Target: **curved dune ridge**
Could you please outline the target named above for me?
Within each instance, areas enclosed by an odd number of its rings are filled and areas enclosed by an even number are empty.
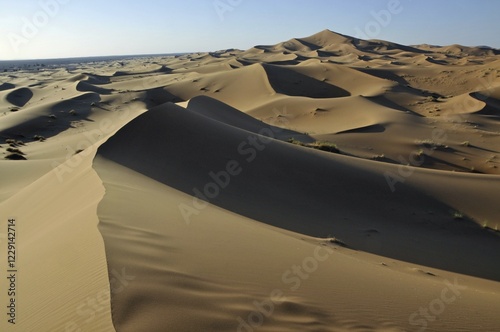
[[[374,253],[406,260],[415,260],[420,264],[498,280],[500,275],[489,269],[498,256],[491,256],[492,261],[486,261],[481,269],[475,258],[483,251],[495,252],[500,244],[495,236],[470,221],[454,222],[448,211],[459,206],[449,205],[456,196],[470,203],[462,203],[462,208],[468,207],[468,217],[477,218],[486,207],[493,206],[500,191],[497,177],[476,178],[473,183],[481,194],[476,193],[469,183],[471,176],[450,174],[443,177],[455,187],[453,195],[443,192],[440,181],[436,181],[434,172],[415,171],[414,178],[400,186],[398,195],[393,195],[384,177],[384,172],[397,172],[397,166],[388,165],[381,168],[378,164],[299,147],[272,139],[281,135],[281,129],[262,124],[260,129],[254,125],[250,134],[247,129],[254,120],[250,118],[247,124],[235,121],[239,114],[217,116],[216,112],[221,107],[207,100],[205,107],[215,113],[214,117],[199,116],[200,102],[186,110],[172,104],[152,109],[123,128],[99,149],[100,156],[187,194],[196,194],[195,188],[205,196],[213,186],[206,186],[213,181],[224,184],[210,202],[225,209],[261,222],[302,234],[323,238],[333,233],[360,250],[370,251],[370,247],[365,247],[363,230],[373,225],[386,226],[378,230],[379,236],[401,226],[410,232],[410,238],[393,236],[380,240],[385,244]],[[419,238],[419,227],[431,230],[435,227],[443,227],[442,240],[437,234],[431,242],[448,243],[449,252],[436,252],[430,257],[424,254],[436,251],[425,242],[426,234]],[[231,177],[225,169],[224,160],[239,165],[242,173]],[[476,235],[483,238],[482,247],[470,248]],[[455,268],[452,259],[460,251],[460,265]],[[428,225],[421,225],[422,215],[429,215],[428,209],[433,211],[432,216],[426,217]],[[465,230],[472,241],[469,246],[461,236]],[[409,246],[411,258],[400,249]],[[362,193],[351,188],[364,187]],[[140,157],[149,156],[150,164]],[[488,217],[494,219],[494,209]],[[469,254],[472,261],[465,261]],[[379,213],[373,215],[375,208]]]
[[[100,228],[104,238],[110,267],[126,266],[137,277],[129,289],[113,297],[114,308],[121,313],[114,321],[119,330],[132,331],[145,324],[148,330],[159,331],[165,326],[179,331],[188,328],[233,330],[243,307],[250,301],[243,295],[255,290],[243,281],[280,286],[261,275],[261,268],[276,264],[274,253],[269,259],[252,252],[256,245],[275,248],[271,251],[289,250],[273,240],[258,240],[258,244],[248,243],[248,237],[270,233],[285,234],[302,244],[307,237],[313,243],[326,245],[324,239],[335,233],[350,248],[442,270],[452,271],[488,279],[500,280],[500,273],[491,267],[498,261],[499,238],[468,220],[454,221],[450,213],[458,197],[471,203],[467,215],[473,217],[493,205],[498,193],[498,177],[479,179],[469,176],[449,174],[440,180],[439,172],[417,172],[410,183],[400,188],[395,197],[385,183],[383,172],[396,168],[303,148],[252,133],[240,127],[256,129],[251,118],[244,124],[244,117],[204,97],[183,109],[170,103],[150,110],[127,125],[101,146],[94,166],[107,188],[107,194],[99,206]],[[312,286],[296,305],[298,312],[284,312],[269,325],[288,326],[289,330],[325,327],[348,327],[342,319],[335,321],[331,309],[335,307],[335,316],[348,317],[353,313],[310,296],[323,290],[337,296],[342,288],[333,282],[326,285]],[[207,270],[195,266],[208,264],[195,257],[203,252],[202,257],[217,257],[232,267],[207,266]],[[191,241],[200,242],[186,248],[182,243],[185,232],[194,233]],[[312,326],[301,320],[286,324],[297,313],[315,322]],[[440,181],[454,183],[454,196],[448,196]],[[315,318],[310,301],[327,311]],[[197,318],[194,325],[187,324],[178,311]],[[192,288],[197,289],[196,305],[182,303],[192,297]],[[124,200],[132,206],[114,216]],[[342,273],[349,275],[360,267],[348,265]],[[263,125],[259,133],[273,133],[272,129]],[[246,228],[249,221],[253,227],[240,234],[239,226]],[[249,142],[260,142],[262,149],[252,148]],[[247,262],[256,260],[260,263],[249,269]],[[213,301],[218,304],[213,308],[204,301]],[[367,283],[376,288],[380,280]],[[189,284],[176,284],[179,277]],[[483,195],[477,197],[478,184]],[[224,291],[234,295],[225,299]],[[270,274],[280,272],[270,267]],[[367,317],[377,317],[373,310]],[[229,169],[239,172],[231,176]],[[245,251],[237,255],[232,250]],[[234,240],[241,244],[235,249]],[[368,326],[378,328],[372,321]],[[212,204],[203,203],[200,198]]]
[[[500,177],[500,62],[498,50],[481,47],[415,45],[407,46],[380,40],[367,41],[325,30],[311,36],[245,50],[229,49],[214,52],[124,59],[16,70],[9,68],[0,75],[0,239],[6,239],[7,219],[17,219],[19,270],[16,325],[0,320],[0,331],[419,331],[495,331],[500,324],[496,309],[500,304],[500,231]],[[7,292],[0,292],[0,303],[8,303]],[[0,255],[0,266],[7,266],[7,256]],[[0,287],[6,289],[8,279],[1,278]]]

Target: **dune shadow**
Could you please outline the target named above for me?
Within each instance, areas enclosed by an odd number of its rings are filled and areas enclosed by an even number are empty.
[[[430,52],[413,47],[399,44],[395,43],[383,42],[372,40],[364,40],[355,38],[352,42],[353,44],[358,50],[379,55],[380,53],[380,49],[384,49],[387,51],[395,51],[408,52],[418,54],[426,54]]]
[[[81,82],[85,82],[89,84],[96,85],[103,85],[111,83],[111,77],[109,76],[98,75],[89,73],[82,73],[88,77],[87,80]]]
[[[439,165],[446,166],[448,170],[453,170],[463,172],[470,172],[470,168],[453,163],[446,160],[442,158],[439,158],[434,155],[430,156],[431,155],[425,155],[420,159],[423,160],[421,167],[424,167],[433,169],[437,169]]]
[[[304,143],[311,143],[316,140],[307,134],[265,123],[251,116],[216,99],[206,96],[198,96],[191,99],[188,104],[187,109],[198,114],[231,126],[257,134],[262,133],[271,133],[271,137],[284,141],[291,139],[295,139]],[[279,116],[276,120],[276,124],[280,124]]]
[[[443,60],[441,60],[435,59],[431,57],[428,57],[424,60],[426,61],[433,64],[442,65],[449,65],[449,63]]]
[[[423,116],[396,103],[392,101],[383,95],[380,95],[376,96],[367,96],[363,97],[381,106],[406,113],[419,117],[423,117]]]
[[[95,93],[89,93],[70,99],[64,100],[52,106],[45,115],[40,115],[22,123],[0,131],[0,136],[4,137],[23,138],[33,139],[32,135],[40,135],[46,138],[53,137],[66,130],[73,127],[73,123],[77,121],[92,121],[88,119],[91,112],[92,104],[96,103],[100,101],[100,96]]]
[[[388,70],[381,69],[363,68],[357,68],[355,69],[366,74],[379,78],[393,81],[405,86],[409,85],[409,84],[405,79],[398,75]]]
[[[0,91],[3,91],[12,89],[16,88],[14,87],[16,86],[10,83],[4,83],[0,85]]]
[[[342,55],[337,52],[331,51],[320,50],[316,50],[318,57],[329,57],[327,58],[334,57]]]
[[[164,65],[162,65],[159,69],[147,71],[140,72],[126,71],[116,71],[113,76],[114,77],[128,76],[135,75],[141,75],[159,73],[170,73],[174,70]]]
[[[478,92],[476,93],[471,93],[470,96],[476,99],[485,103],[485,106],[480,110],[476,112],[475,113],[475,114],[488,116],[490,116],[488,117],[496,120],[500,120],[500,100],[487,95],[483,93]]]
[[[500,258],[500,242],[497,237],[464,216],[459,222],[453,222],[449,206],[411,185],[399,184],[396,194],[390,191],[382,166],[397,171],[397,165],[344,160],[347,157],[300,147],[261,136],[186,109],[167,104],[142,114],[124,127],[99,148],[98,154],[102,157],[122,165],[193,197],[193,204],[202,200],[232,212],[275,227],[311,236],[326,238],[330,233],[343,240],[349,247],[414,263],[500,281],[500,268],[491,268]],[[382,242],[374,249],[355,229],[377,228]],[[190,204],[178,213],[198,221],[203,221],[203,211],[194,211]],[[228,175],[228,164],[241,170],[234,176]],[[455,260],[456,256],[462,257],[460,263]],[[484,251],[492,254],[485,258]]]
[[[311,50],[313,51],[321,49],[324,46],[317,45],[306,41],[306,40],[299,38],[295,38],[294,40],[310,49]]]
[[[381,133],[386,131],[386,129],[383,125],[377,124],[372,124],[374,125],[370,125],[352,129],[350,129],[338,132],[337,134],[357,133]]]
[[[273,61],[267,62],[267,64],[274,65],[282,66],[285,65],[296,65],[300,63],[300,61],[294,60],[284,60],[282,61]]]
[[[112,89],[108,89],[97,86],[96,86],[85,81],[80,81],[77,85],[76,87],[77,91],[84,92],[92,92],[97,93],[103,95],[108,95],[112,94],[113,90]]]
[[[269,82],[273,89],[278,93],[279,93],[291,96],[300,96],[312,98],[333,98],[346,97],[351,95],[349,92],[341,88],[315,79],[287,68],[267,64],[263,64],[263,67],[266,72]]]
[[[170,102],[172,103],[176,103],[184,101],[183,99],[171,93],[164,88],[160,87],[156,88],[145,90],[145,97],[142,101],[145,103],[147,108],[151,108],[156,106]]]
[[[12,104],[19,107],[23,107],[25,105],[30,101],[33,96],[33,92],[28,88],[19,88],[9,93],[6,97],[7,101]]]

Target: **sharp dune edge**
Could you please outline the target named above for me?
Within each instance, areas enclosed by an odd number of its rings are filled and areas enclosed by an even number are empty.
[[[499,176],[500,156],[500,58],[496,49],[459,46],[401,45],[384,41],[365,41],[325,30],[315,35],[248,49],[102,62],[6,72],[0,76],[0,184],[0,234],[3,248],[7,240],[7,219],[16,218],[18,261],[16,325],[9,324],[4,312],[0,331],[498,331],[500,323],[496,309],[500,306]],[[7,278],[1,278],[1,307],[8,305]],[[0,266],[7,266],[7,255],[0,255]]]

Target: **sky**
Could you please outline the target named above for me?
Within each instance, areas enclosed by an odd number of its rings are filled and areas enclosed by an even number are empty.
[[[34,59],[116,55],[157,54],[208,51],[232,48],[247,49],[256,45],[273,44],[297,37],[305,37],[326,29],[343,34],[365,39],[382,39],[407,45],[422,44],[446,45],[457,44],[471,46],[486,45],[500,49],[500,37],[497,20],[500,13],[500,1],[492,0],[157,0],[0,0],[0,60]]]

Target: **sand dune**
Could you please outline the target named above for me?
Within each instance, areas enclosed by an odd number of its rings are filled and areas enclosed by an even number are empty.
[[[402,262],[374,257],[335,246],[325,247],[334,251],[328,259],[319,263],[314,273],[306,273],[307,279],[290,279],[291,267],[314,255],[316,248],[322,248],[325,240],[290,234],[278,229],[271,228],[209,204],[188,226],[179,214],[178,204],[191,204],[192,197],[165,186],[108,160],[97,159],[96,165],[109,193],[100,206],[101,222],[100,229],[106,239],[106,248],[110,267],[126,268],[136,277],[124,292],[114,295],[115,325],[118,330],[133,331],[142,328],[152,331],[175,330],[192,330],[245,331],[245,324],[254,312],[259,312],[255,304],[265,303],[270,311],[270,293],[283,294],[273,305],[273,315],[265,318],[259,328],[264,331],[285,330],[352,330],[398,331],[409,323],[405,312],[414,313],[416,303],[426,303],[442,291],[444,280],[453,276],[444,271],[406,265]],[[459,281],[474,286],[467,294],[468,303],[478,308],[480,320],[495,326],[495,319],[488,316],[497,295],[485,293],[494,284],[461,276]],[[456,323],[472,330],[476,324],[457,318],[467,314],[461,306],[452,306],[442,321],[435,323],[434,331]],[[329,251],[319,251],[321,260]],[[130,202],[124,210],[123,200]],[[352,301],[361,297],[364,301]]]
[[[96,207],[104,193],[100,180],[90,166],[93,155],[89,155],[79,165],[66,175],[64,183],[58,180],[58,170],[52,170],[37,179],[0,204],[2,221],[14,216],[17,221],[18,263],[19,267],[17,289],[17,319],[15,327],[2,318],[0,325],[3,331],[69,331],[82,328],[86,330],[113,331],[110,304],[110,289],[103,240],[96,228],[98,221],[96,214]],[[11,171],[2,166],[2,176],[9,174],[17,178],[24,176],[25,172]],[[41,165],[35,162],[32,166],[30,177],[38,173],[32,169]],[[7,257],[2,256],[2,262],[5,266]],[[6,294],[1,294],[4,301]],[[21,164],[17,167],[26,167]]]
[[[270,125],[258,120],[251,116],[227,105],[221,102],[206,96],[199,96],[190,100],[186,108],[200,115],[202,115],[212,120],[216,120],[224,124],[257,134],[272,133],[272,137],[285,141],[294,138],[306,142],[314,141],[311,137],[305,134],[275,126]]]
[[[473,188],[479,189],[481,179],[474,177],[473,185],[467,185],[469,178],[457,175],[443,181],[456,184],[453,196],[441,190],[442,184],[436,181],[434,173],[415,171],[413,187],[401,183],[398,195],[393,195],[384,178],[384,172],[397,173],[397,166],[377,168],[374,162],[364,162],[313,150],[275,141],[268,142],[266,136],[274,137],[273,129],[260,130],[264,137],[251,136],[233,125],[225,126],[221,122],[197,116],[172,105],[165,108],[151,110],[124,128],[100,148],[100,155],[187,194],[194,194],[193,188],[202,188],[216,178],[228,186],[209,202],[241,215],[302,234],[324,238],[333,233],[360,250],[371,251],[364,245],[365,235],[362,230],[378,225],[377,230],[386,249],[374,253],[440,268],[438,264],[446,264],[446,269],[493,279],[500,280],[500,274],[490,274],[491,266],[499,257],[492,254],[481,269],[475,258],[483,252],[500,252],[496,237],[472,222],[454,222],[449,210],[460,208],[471,218],[494,218],[499,211],[489,209],[489,215],[484,215],[485,207],[492,207],[500,192],[496,177],[486,177],[479,192],[485,195],[473,204],[461,203],[461,199],[467,202],[480,198]],[[219,169],[226,169],[219,163],[225,159],[237,162],[245,174],[230,179],[226,171],[215,173]],[[419,227],[432,229],[436,227],[443,227],[442,239],[437,235],[426,244],[427,232]],[[382,234],[395,231],[401,226],[411,235],[408,239],[398,232],[384,240]],[[483,238],[481,247],[471,248],[477,230],[477,237]],[[126,140],[134,132],[139,132],[145,130],[133,143]],[[364,187],[363,193],[349,194],[349,187]],[[460,251],[460,265],[453,269],[452,259]],[[151,156],[155,163],[147,164],[140,156]],[[472,242],[469,246],[461,235],[465,230]],[[431,245],[439,243],[451,251],[439,250]],[[161,152],[156,153],[158,146],[147,142],[163,142]],[[438,196],[443,201],[428,199],[429,196]],[[407,246],[410,258],[401,250]],[[428,225],[420,223],[424,215]],[[373,209],[378,209],[377,216],[373,216]],[[416,185],[423,193],[413,190]],[[264,165],[274,165],[271,170]],[[425,232],[420,239],[419,231]]]
[[[20,88],[8,93],[6,97],[6,100],[10,103],[16,106],[21,107],[25,105],[31,99],[33,95],[32,91],[28,88]]]
[[[0,319],[0,331],[420,331],[497,331],[500,321],[495,309],[500,305],[499,177],[500,163],[500,51],[485,47],[416,45],[408,46],[381,40],[367,41],[325,30],[311,36],[244,50],[228,49],[213,52],[100,61],[1,73],[0,80],[0,233],[3,246],[9,217],[17,219],[18,283],[16,326]],[[1,304],[10,301],[6,292],[0,293]],[[0,255],[0,265],[7,266],[7,256]],[[9,281],[2,277],[2,290]]]

